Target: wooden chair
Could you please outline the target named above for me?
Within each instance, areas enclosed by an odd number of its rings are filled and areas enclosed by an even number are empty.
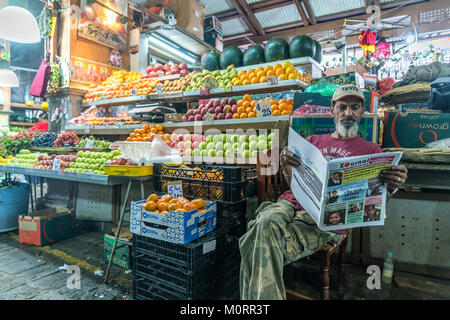
[[[270,160],[270,151],[264,158],[258,155],[257,168],[257,179],[258,201],[258,205],[265,201],[269,201],[276,202],[278,199],[289,187],[284,179],[281,169],[277,168],[278,164],[272,164]],[[320,265],[321,291],[321,300],[330,300],[329,287],[329,270],[331,257],[339,248],[338,269],[338,284],[337,293],[338,299],[344,299],[345,264],[346,250],[347,246],[348,234],[338,243],[333,245],[329,244],[324,248],[314,254],[313,257],[318,258]],[[285,277],[286,293],[302,299],[312,299],[292,289],[293,277],[293,266],[291,264],[286,267]],[[269,168],[276,169],[271,172],[263,172]],[[269,174],[275,172],[277,173],[271,174]]]

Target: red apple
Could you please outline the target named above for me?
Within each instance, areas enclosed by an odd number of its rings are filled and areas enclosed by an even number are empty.
[[[225,115],[225,119],[232,119],[233,113],[230,112]]]
[[[186,63],[181,63],[180,65],[179,63],[179,68],[182,69],[187,69],[188,67]]]
[[[149,65],[146,70],[147,75],[148,74],[153,71],[154,71],[154,66],[150,65]]]
[[[238,107],[238,105],[233,105],[231,109],[231,112],[234,113],[232,114],[237,113]]]
[[[182,134],[181,133],[178,137],[177,141],[182,142],[180,141],[184,141],[184,135]]]
[[[157,72],[153,71],[152,70],[149,74],[149,77],[154,78],[158,77],[158,76]]]
[[[203,120],[203,116],[200,114],[198,115],[196,115],[194,121],[202,121]]]
[[[185,76],[189,74],[189,71],[186,69],[181,69],[180,74],[183,76]]]
[[[164,66],[163,65],[158,63],[158,65],[157,63],[154,67],[154,71],[162,71],[164,70]]]
[[[170,138],[171,141],[178,141],[178,134],[174,133],[173,133]]]
[[[193,116],[189,116],[188,121],[191,122],[195,120],[195,117]]]
[[[163,68],[165,70],[163,71],[167,71],[166,72],[170,70],[171,66],[170,65],[166,63]]]

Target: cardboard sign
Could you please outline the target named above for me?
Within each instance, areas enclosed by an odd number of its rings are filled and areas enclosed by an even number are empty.
[[[267,77],[267,82],[268,86],[274,86],[278,85],[278,78],[275,76],[271,76]]]
[[[168,182],[167,188],[167,192],[168,194],[173,196],[174,199],[184,196],[183,195],[182,181],[174,181],[172,182]]]
[[[161,84],[157,84],[155,88],[157,94],[163,94],[163,88]]]
[[[58,171],[59,170],[60,170],[61,163],[61,159],[54,159],[53,162],[52,170]]]
[[[263,117],[272,116],[272,113],[270,101],[262,101],[264,102],[257,103],[256,106],[257,116],[259,117]]]
[[[214,120],[214,115],[208,112],[207,114],[206,112],[205,119],[206,120],[204,120],[206,124],[212,124]]]

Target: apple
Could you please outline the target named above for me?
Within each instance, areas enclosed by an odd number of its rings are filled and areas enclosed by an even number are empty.
[[[151,78],[155,78],[158,77],[158,73],[154,71],[152,71],[147,75]]]
[[[194,109],[189,109],[188,111],[187,109],[186,116],[189,116],[187,117],[194,115],[194,111],[195,113]]]
[[[267,142],[263,140],[259,140],[257,146],[258,146],[258,150],[266,150],[267,148]]]
[[[207,144],[209,143],[206,142],[202,142],[199,144],[199,148],[203,150],[205,150],[207,148]]]
[[[203,115],[207,115],[206,114],[208,111],[209,110],[205,107],[201,110],[201,114]]]
[[[267,144],[267,148],[270,149],[272,149],[272,141],[269,141]]]
[[[211,148],[208,152],[208,156],[210,157],[214,157],[216,154],[216,150],[212,149]]]
[[[201,142],[202,140],[202,135],[198,134],[195,134],[191,135],[191,141],[194,142]]]
[[[208,150],[204,149],[206,150],[201,150],[201,151],[200,155],[203,157],[209,156],[208,155]]]
[[[236,99],[234,98],[230,98],[229,100],[228,98],[228,103],[229,105],[233,105],[236,104]]]
[[[226,142],[225,144],[224,142],[223,148],[225,151],[230,150],[231,150],[233,146],[232,145],[230,142]]]
[[[164,70],[164,66],[162,64],[158,63],[154,66],[154,71],[160,71]]]
[[[228,157],[232,157],[233,155],[233,151],[231,150],[226,150],[225,152],[225,156]]]
[[[251,150],[251,158],[257,158],[258,151],[257,150],[253,150],[252,152]]]
[[[224,151],[222,150],[216,150],[216,152],[215,156],[218,157],[224,157]]]
[[[241,143],[247,142],[248,140],[248,136],[246,135],[241,135],[240,134],[239,139],[238,141]]]
[[[250,151],[248,150],[244,150],[242,154],[243,157],[245,158],[249,158],[250,156]]]
[[[215,108],[215,112],[213,113],[218,114],[223,112],[223,108],[219,106],[220,107],[217,107]]]
[[[165,135],[164,133],[163,140],[166,141],[170,141],[171,139],[171,135],[167,133]]]
[[[223,142],[223,138],[222,135],[216,135],[214,136],[213,137],[213,142],[216,143]]]
[[[171,141],[169,146],[172,148],[176,148],[177,144],[177,142],[175,141]]]
[[[231,112],[234,113],[232,114],[237,113],[238,107],[239,106],[235,104],[233,105],[232,106]]]
[[[233,113],[230,112],[225,115],[225,119],[232,119],[233,117]]]
[[[193,116],[189,116],[188,119],[189,122],[191,122],[195,121],[195,117]]]
[[[167,63],[166,63],[163,68],[165,70],[163,71],[167,71],[166,72],[170,70],[171,66]]]
[[[233,143],[233,151],[237,151],[240,147],[240,144],[236,142],[237,143]]]
[[[228,104],[223,107],[223,112],[226,113],[230,113],[232,109],[231,105]]]
[[[216,108],[221,106],[221,102],[219,100],[215,100],[213,103],[213,107]]]
[[[177,148],[180,149],[184,149],[184,142],[178,142],[177,144]]]
[[[173,72],[169,70],[170,71],[166,71],[164,75],[167,76],[169,76],[173,74]]]
[[[248,150],[249,148],[249,143],[247,142],[245,142],[241,144],[241,149],[244,150]]]
[[[225,107],[228,103],[228,99],[227,98],[223,98],[221,101],[220,105],[222,106],[220,107]]]
[[[178,135],[174,133],[173,133],[170,138],[171,141],[178,141]]]
[[[179,68],[182,69],[188,69],[188,67],[186,63],[181,63],[180,65],[179,63]]]
[[[212,100],[208,100],[210,101],[206,104],[207,109],[209,109],[213,107],[214,107],[214,102]]]
[[[258,143],[255,141],[251,141],[249,144],[249,150],[252,151],[257,150],[258,148]]]
[[[222,150],[224,149],[224,145],[223,142],[217,142],[215,145],[215,150]]]
[[[189,71],[186,69],[181,69],[180,74],[180,75],[185,76],[189,74]]]
[[[225,118],[225,114],[224,113],[220,113],[217,115],[217,119],[220,120],[226,119]]]
[[[210,142],[208,143],[206,148],[209,150],[211,149],[215,149],[215,143],[214,142]]]
[[[206,142],[208,143],[213,141],[214,139],[214,135],[208,135],[206,138]]]
[[[194,150],[199,148],[200,144],[200,142],[196,141],[194,142],[192,142],[191,148],[194,149]]]
[[[201,154],[201,150],[199,149],[194,149],[192,152],[192,156],[200,156]]]
[[[256,135],[250,135],[249,140],[250,142],[255,141],[255,142],[258,141],[258,136]]]
[[[203,120],[203,116],[200,114],[199,114],[195,116],[194,121],[202,121]]]
[[[189,141],[190,143],[191,139],[191,135],[190,134],[186,134],[183,136],[183,140],[185,141]]]
[[[267,136],[263,134],[264,135],[259,135],[258,137],[258,141],[261,141],[262,140],[267,142]]]
[[[268,141],[272,141],[275,137],[275,133],[273,132],[269,134],[268,137]]]
[[[187,156],[192,156],[192,154],[193,150],[191,149],[187,149],[184,151],[184,155]]]
[[[190,141],[185,141],[184,144],[184,149],[191,149],[192,147],[192,142]]]

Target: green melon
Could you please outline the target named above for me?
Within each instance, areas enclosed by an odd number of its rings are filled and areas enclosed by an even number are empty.
[[[313,58],[316,52],[316,47],[313,39],[310,37],[306,35],[300,35],[291,39],[290,45],[289,46],[289,50],[291,58],[309,57]]]
[[[316,49],[316,52],[314,56],[314,60],[315,60],[319,63],[321,63],[322,59],[322,48],[319,42],[315,40],[314,41]]]
[[[211,50],[204,53],[201,58],[201,64],[202,68],[207,70],[212,71],[220,69],[220,53],[215,50]]]
[[[220,65],[222,69],[226,69],[229,65],[234,65],[235,68],[241,67],[243,64],[243,54],[241,50],[236,46],[231,46],[225,48],[220,56]]]
[[[281,38],[272,38],[266,43],[265,48],[265,58],[267,62],[269,62],[289,59],[290,57],[289,49],[289,45],[287,41],[285,39]]]
[[[261,46],[257,45],[251,45],[244,54],[243,57],[243,65],[246,66],[265,63],[266,62],[265,58],[265,54],[264,50]]]

